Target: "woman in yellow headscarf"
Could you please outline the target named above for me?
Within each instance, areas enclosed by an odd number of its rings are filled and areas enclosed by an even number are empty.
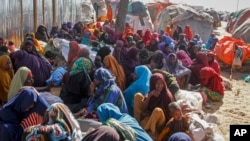
[[[7,55],[2,55],[4,56],[0,56],[0,77],[1,75],[0,84],[0,101],[2,102],[6,102],[9,100],[7,100],[9,88],[11,83],[11,81],[14,75],[14,72],[12,66],[10,57]]]
[[[167,25],[165,31],[171,38],[173,36],[173,32],[171,27],[169,26],[171,25]]]
[[[44,48],[40,45],[38,40],[35,38],[35,34],[32,32],[30,33],[29,34],[30,38],[31,37],[36,48],[36,49],[40,55],[44,55]]]

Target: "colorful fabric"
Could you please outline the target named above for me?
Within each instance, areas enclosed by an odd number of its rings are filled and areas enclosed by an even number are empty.
[[[121,123],[115,119],[111,118],[109,118],[105,123],[104,121],[104,125],[106,125],[114,128],[118,133],[122,139],[123,140],[136,141],[136,133],[132,127],[131,129],[131,127]]]
[[[111,118],[115,119],[116,120],[122,124],[126,125],[132,128],[135,132],[137,136],[136,135],[136,140],[139,141],[152,141],[152,140],[148,134],[147,134],[145,130],[142,129],[142,128],[136,120],[136,119],[129,115],[125,113],[122,113],[118,107],[111,103],[104,103],[99,106],[97,110],[97,113],[101,122],[104,123]]]
[[[170,26],[168,25],[167,24],[165,31],[168,35],[168,36],[172,37],[173,36],[173,32]]]
[[[33,75],[34,82],[33,86],[37,87],[41,87],[46,85],[46,80],[49,79],[51,72],[50,66],[49,66],[48,62],[47,62],[42,58],[35,55],[29,53],[23,50],[19,50],[17,51],[12,53],[12,55],[11,55],[14,59],[15,60],[14,67],[16,70],[24,66],[28,68],[32,71]]]
[[[206,54],[202,52],[198,52],[196,56],[196,58],[193,64],[191,66],[187,67],[192,71],[191,76],[189,83],[191,83],[193,85],[199,84],[200,82],[200,70],[204,67],[208,66],[208,59]]]
[[[23,88],[17,95],[8,101],[3,107],[0,111],[0,133],[5,136],[0,136],[0,140],[7,141],[16,141],[21,140],[22,132],[23,134],[23,129],[27,128],[27,127],[39,124],[43,121],[43,116],[46,110],[49,106],[47,102],[41,97],[39,96],[37,91],[33,88]]]
[[[67,106],[61,103],[55,103],[51,105],[46,112],[48,113],[46,115],[45,113],[45,118],[49,119],[48,123],[42,123],[46,125],[38,125],[31,127],[30,132],[31,133],[26,136],[26,140],[28,141],[38,135],[33,132],[46,133],[50,135],[51,140],[56,141],[67,139],[69,141],[80,140],[83,138],[82,135],[79,124]]]
[[[69,48],[68,56],[67,65],[70,66],[71,66],[71,64],[75,62],[72,62],[73,60],[77,55],[77,54],[80,49],[80,48],[77,42],[75,41],[70,41],[69,45],[70,49]]]
[[[108,126],[102,125],[104,126],[101,126],[90,132],[84,136],[83,140],[81,141],[118,141],[120,140],[120,136],[114,128]]]
[[[112,6],[110,5],[108,5],[107,12],[107,16],[106,17],[108,21],[109,19],[109,21],[113,19],[113,17]]]
[[[15,74],[12,80],[11,81],[8,93],[8,100],[9,100],[17,94],[20,89],[21,88],[23,87],[25,82],[27,79],[29,73],[31,73],[31,70],[29,68],[25,67],[20,67]]]
[[[206,87],[212,91],[216,92],[222,95],[223,97],[224,93],[224,86],[222,78],[220,76],[213,68],[209,67],[203,67],[200,71],[200,81],[201,85],[205,86]]]
[[[190,135],[189,137],[186,133],[182,132],[178,132],[174,133],[174,134],[170,136],[169,141],[192,141],[192,138],[191,140]]]
[[[207,88],[203,88],[204,93],[206,94],[208,99],[214,102],[222,102],[223,98],[223,97],[224,96],[219,93],[211,90]]]
[[[183,32],[182,28],[179,24],[174,31],[173,34],[173,39],[177,41],[179,40],[179,34],[183,33]]]
[[[184,34],[186,34],[186,36],[189,41],[193,39],[193,33],[191,27],[188,25],[186,25],[184,30]]]
[[[106,68],[111,71],[112,74],[116,77],[115,81],[119,88],[123,91],[125,90],[126,83],[126,79],[125,74],[123,68],[112,55],[109,55],[105,57],[103,62],[105,67]]]
[[[220,66],[217,60],[215,59],[216,55],[212,52],[208,52],[207,56],[211,58],[212,59],[208,61],[210,62],[207,63],[209,63],[209,67],[213,68],[219,75],[221,72]]]
[[[149,81],[152,74],[148,67],[144,65],[140,65],[135,68],[135,72],[137,79],[124,91],[124,95],[128,108],[128,110],[129,114],[133,116],[134,106],[134,95],[137,93],[141,93],[142,95],[146,95],[149,91]]]
[[[92,99],[90,99],[88,110],[90,112],[96,111],[98,106],[102,104],[103,103],[112,103],[119,107],[121,111],[121,112],[125,113],[127,112],[127,108],[125,100],[121,91],[117,85],[116,85],[114,76],[106,69],[101,67],[102,68],[97,69],[94,75],[94,81],[95,81],[100,84],[97,88],[95,92],[95,97]]]
[[[92,68],[92,63],[89,59],[82,57],[81,57],[75,61],[71,68],[70,74],[71,76],[76,74],[80,72],[89,73],[91,72]]]
[[[192,64],[192,60],[191,59],[188,55],[184,50],[179,50],[176,54],[179,60],[181,61],[183,66],[186,67],[187,67]]]
[[[156,82],[159,80],[161,80],[164,87],[162,91],[161,91],[159,96],[158,97],[152,96],[150,98],[147,107],[147,111],[145,111],[143,112],[150,113],[151,116],[151,114],[155,108],[160,107],[163,111],[167,122],[170,118],[169,112],[170,113],[168,106],[171,102],[175,101],[173,96],[172,94],[167,87],[165,80],[163,75],[159,73],[155,73],[151,76],[150,81],[150,92],[156,89]],[[145,96],[148,98],[149,93]]]
[[[36,49],[37,50],[39,54],[44,55],[44,49],[40,44],[38,40],[37,38],[36,40],[35,33],[32,32],[28,34],[32,37],[34,45],[35,45]]]
[[[145,32],[143,38],[142,36],[142,40],[143,40],[145,44],[150,40],[152,35],[150,34],[152,34],[150,30],[148,28]]]
[[[9,56],[7,55],[2,55],[4,56],[0,56],[0,77],[1,75],[0,84],[0,98],[1,102],[7,102],[8,100],[8,94],[10,87],[11,81],[14,75],[14,73],[13,68],[9,68],[9,70],[6,70],[6,66],[10,64],[11,64],[11,61]],[[8,62],[9,64],[7,64]]]

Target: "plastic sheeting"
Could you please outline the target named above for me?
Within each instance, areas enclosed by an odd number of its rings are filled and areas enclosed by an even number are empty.
[[[36,8],[37,16],[36,14],[37,21],[35,26],[34,17],[34,10],[33,5],[34,7],[33,0],[1,0],[0,11],[0,24],[1,22],[0,31],[0,36],[6,39],[11,40],[18,46],[22,43],[22,32],[24,37],[27,32],[36,32],[36,27],[34,31],[34,26],[38,27],[38,26],[42,24],[47,26],[49,33],[53,25],[53,0],[36,0]],[[73,24],[79,21],[86,22],[95,21],[95,14],[91,0],[56,0],[56,16],[55,14],[56,19],[54,19],[56,22],[55,24],[60,27],[63,22],[72,22]],[[23,26],[21,21],[21,16],[23,16]],[[23,6],[23,11],[22,9]]]

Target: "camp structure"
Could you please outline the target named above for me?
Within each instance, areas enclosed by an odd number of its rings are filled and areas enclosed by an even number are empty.
[[[165,29],[167,25],[171,25],[172,24],[175,28],[178,24],[179,25],[184,28],[187,24],[188,25],[192,28],[193,34],[198,34],[201,36],[202,40],[206,41],[209,37],[210,35],[213,31],[213,19],[209,14],[201,13],[196,12],[193,8],[187,6],[181,5],[171,5],[164,9],[160,14],[157,19],[157,23],[158,23],[157,27],[157,31],[160,31],[162,28],[163,30]]]

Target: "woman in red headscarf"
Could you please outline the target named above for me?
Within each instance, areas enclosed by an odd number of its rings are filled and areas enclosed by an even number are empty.
[[[193,39],[193,33],[191,27],[188,25],[186,25],[184,30],[184,34],[186,34],[186,37],[188,40],[189,41]]]
[[[69,46],[70,48],[68,54],[68,58],[67,65],[70,66],[72,66],[70,65],[74,62],[72,62],[75,57],[77,56],[78,52],[80,49],[80,48],[77,42],[75,41],[70,41]]]
[[[151,32],[148,28],[145,32],[143,38],[142,36],[142,40],[144,41],[145,45],[151,38],[152,33]]]
[[[219,75],[221,72],[220,66],[218,62],[215,58],[216,56],[213,52],[209,51],[207,55],[208,57],[208,59],[209,67],[213,68]]]
[[[213,101],[218,102],[222,101],[224,94],[224,86],[222,78],[220,76],[213,68],[209,67],[203,67],[200,71],[200,82],[202,86],[204,86],[203,90],[209,99]]]

